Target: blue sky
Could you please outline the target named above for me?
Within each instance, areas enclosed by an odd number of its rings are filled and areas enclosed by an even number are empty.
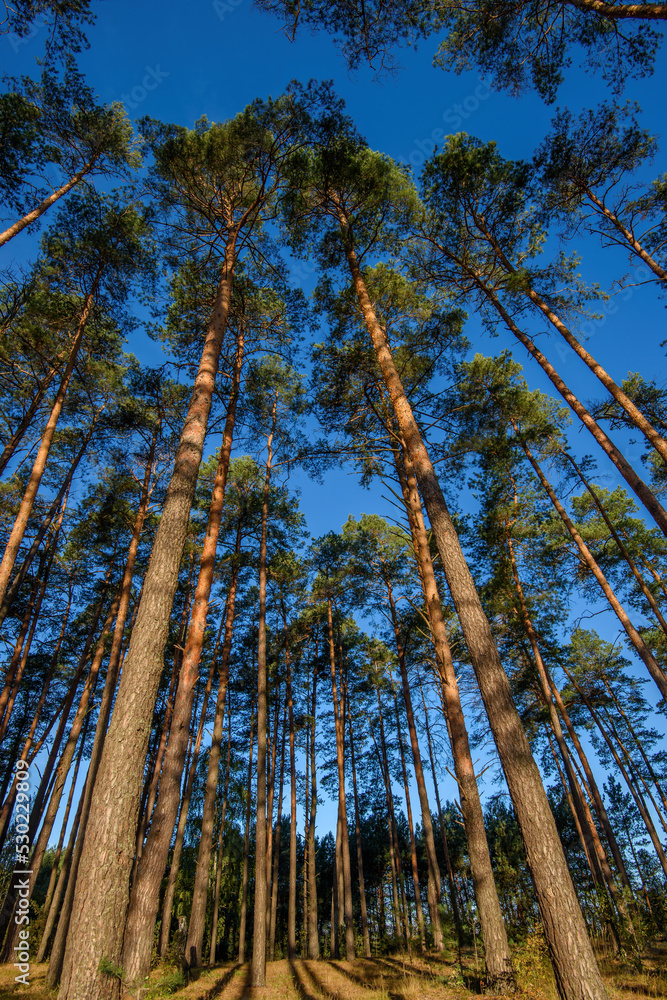
[[[417,50],[403,50],[397,74],[378,82],[368,66],[350,74],[328,36],[304,32],[291,44],[273,18],[254,9],[250,0],[195,0],[187,4],[170,0],[104,0],[92,5],[99,19],[89,34],[91,48],[80,57],[80,66],[103,101],[122,100],[132,118],[148,115],[188,126],[204,114],[213,121],[232,117],[254,98],[281,93],[290,79],[331,79],[371,146],[418,167],[442,132],[464,130],[485,140],[496,140],[503,155],[514,158],[529,157],[545,135],[556,106],[548,107],[533,93],[517,99],[495,91],[476,72],[455,76],[430,65],[435,41],[422,42]],[[588,347],[619,382],[632,369],[664,382],[667,372],[661,341],[666,338],[664,302],[639,288],[605,307],[603,319],[588,326]],[[365,492],[349,473],[342,471],[328,475],[323,489],[297,473],[293,481],[300,484],[310,531],[315,535],[340,528],[350,513],[378,512],[390,515],[394,508],[383,500],[381,487]],[[667,91],[667,58],[662,50],[653,76],[627,85],[625,96],[641,103],[643,124],[658,135],[666,126],[664,96]],[[623,255],[601,250],[598,242],[584,238],[568,246],[581,252],[584,277],[607,287],[625,271]],[[560,352],[552,337],[539,341],[573,389],[584,398],[600,398],[603,390],[574,355]],[[576,110],[598,104],[607,95],[603,83],[573,66],[556,102]],[[0,38],[0,63],[7,73],[32,72],[44,45],[39,30],[34,37],[18,44],[10,38]],[[523,364],[523,353],[508,333],[490,341],[473,319],[466,330],[475,350],[495,354],[508,346]],[[530,386],[552,393],[551,385],[532,362],[525,364]],[[576,432],[570,438],[577,454],[595,452],[593,440]],[[594,626],[610,637],[618,632],[615,619],[599,615]],[[11,245],[15,255],[29,253],[28,237]],[[142,360],[159,363],[150,353],[160,348],[144,346],[139,353]],[[652,178],[665,169],[664,156],[647,170]],[[630,460],[638,458],[641,449],[625,451]],[[616,477],[606,470],[608,486],[616,485]]]

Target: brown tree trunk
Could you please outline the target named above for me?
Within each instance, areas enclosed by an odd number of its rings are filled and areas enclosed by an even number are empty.
[[[216,662],[218,645],[224,622],[223,616],[209,670],[200,717],[194,743],[184,791],[181,801],[169,876],[162,907],[161,926],[158,953],[163,956],[168,948],[174,894],[178,875],[187,819],[199,756]]]
[[[415,903],[415,912],[420,941],[421,953],[425,952],[425,938],[424,921],[418,872],[417,856],[410,796],[400,720],[398,702],[392,679],[392,690],[394,701],[398,741],[403,777],[409,835],[412,874]]]
[[[224,855],[224,840],[231,760],[231,742],[232,738],[231,727],[231,696],[230,694],[228,709],[228,737],[224,785],[216,866],[216,878],[215,882],[208,965],[214,966],[216,953],[222,866]]]
[[[101,266],[95,277],[90,291],[86,297],[70,352],[68,361],[34,460],[29,480],[9,537],[0,566],[0,602],[4,601],[9,584],[10,575],[15,563],[46,465],[54,435],[83,338],[88,318],[96,296],[102,273]]]
[[[634,647],[657,685],[663,697],[667,699],[667,676],[633,625],[601,570],[597,562],[583,540],[545,476],[540,466],[526,443],[522,441],[522,447],[529,461],[565,526],[576,545],[582,562],[590,571],[597,581]]]
[[[359,887],[363,945],[365,958],[371,958],[371,951],[364,880],[359,803],[358,796],[352,719],[349,696],[347,700],[348,718],[348,724],[350,736],[350,749],[355,815],[355,828],[357,852],[357,861],[359,877]]]
[[[396,452],[394,458],[410,526],[436,655],[436,665],[458,786],[474,891],[484,944],[487,987],[499,993],[516,991],[516,982],[512,966],[508,940],[493,873],[484,823],[483,811],[475,774],[459,689],[433,566],[414,467],[406,447],[401,443],[402,461]]]
[[[286,680],[286,694],[288,710],[289,734],[290,782],[290,834],[289,867],[288,916],[288,930],[287,953],[288,959],[294,959],[296,952],[296,902],[297,826],[296,807],[297,801],[294,717],[292,683],[292,672],[289,639],[284,601],[281,593],[281,603],[285,636]]]
[[[41,217],[55,202],[66,194],[82,180],[93,167],[98,158],[97,154],[79,170],[72,175],[62,186],[54,191],[35,208],[13,224],[0,234],[0,246],[4,245],[20,232]]]
[[[430,808],[425,782],[415,723],[404,652],[391,584],[388,575],[384,574],[398,654],[400,672],[414,767],[421,810],[429,876],[428,889],[428,905],[435,949],[441,952],[444,948],[444,943],[438,908],[441,892],[441,879],[435,849],[435,843],[432,826]]]
[[[236,235],[233,230],[228,240],[216,300],[177,453],[175,464],[144,580],[142,596],[96,780],[73,906],[59,1000],[113,1000],[119,996],[120,981],[98,971],[101,957],[116,964],[120,961],[143,773],[155,702],[163,666],[163,655],[201,457],[231,296]]]
[[[203,964],[203,943],[210,861],[212,848],[215,807],[223,730],[223,720],[228,683],[239,567],[239,559],[242,537],[242,522],[239,518],[228,594],[225,611],[225,626],[213,731],[209,757],[202,818],[202,822],[186,949],[186,961],[190,967],[197,968]]]
[[[395,933],[397,937],[404,933],[405,947],[409,948],[409,930],[405,906],[401,909],[399,902],[398,883],[401,876],[401,864],[398,840],[395,834],[396,827],[393,806],[393,797],[391,789],[391,778],[389,769],[379,687],[376,687],[381,741],[381,751],[376,747],[386,793],[389,836],[389,847],[392,882]]]
[[[269,957],[272,962],[275,957],[275,944],[278,894],[278,882],[282,820],[282,808],[284,784],[284,776],[285,754],[287,731],[287,702],[286,700],[283,715],[280,761],[280,770],[278,788],[278,797],[275,835],[273,839],[272,850],[272,871],[270,917],[269,930]]]
[[[462,967],[463,930],[457,896],[453,870],[446,836],[433,753],[431,734],[428,719],[428,710],[420,677],[420,688],[424,713],[424,721],[429,752],[429,758],[438,814],[439,824],[450,890],[450,899],[457,937],[457,951],[458,965]]]
[[[354,927],[353,922],[351,872],[349,846],[347,839],[347,816],[345,790],[344,719],[341,714],[336,676],[336,667],[333,628],[332,605],[331,597],[328,597],[327,606],[330,665],[332,684],[332,694],[336,739],[336,754],[338,777],[338,798],[342,840],[341,846],[342,852],[343,900],[338,899],[344,915],[345,931],[346,957],[349,962],[355,959]]]
[[[308,858],[308,951],[310,959],[318,959],[320,955],[318,929],[317,884],[315,846],[315,838],[317,798],[316,751],[316,721],[318,658],[318,644],[316,639],[313,664],[313,678],[310,729],[310,760],[311,782]]]
[[[160,791],[145,847],[138,864],[132,888],[123,941],[122,964],[129,982],[141,982],[149,972],[154,926],[158,912],[160,887],[167,862],[170,844],[179,809],[182,777],[189,736],[193,704],[199,673],[199,665],[208,616],[208,612],[235,422],[244,347],[243,334],[239,331],[227,413],[210,506],[206,532],[174,704],[173,716],[160,779]],[[194,933],[200,934],[196,962],[200,965],[203,928],[197,924],[198,908],[192,912],[196,924]],[[194,943],[192,918],[189,925],[186,961],[191,960]],[[222,707],[216,706],[216,715],[223,710],[228,676],[221,669]],[[217,749],[211,748],[211,755],[219,754],[222,721],[221,717],[217,730]],[[210,832],[202,830],[202,841],[212,835],[212,826]],[[202,875],[208,876],[208,860],[206,870]]]
[[[254,741],[254,700],[251,711],[248,764],[246,811],[245,824],[240,913],[239,932],[239,944],[238,961],[241,966],[245,961],[245,946],[247,911],[247,900],[249,852],[250,821],[252,798],[253,749]]]
[[[255,884],[253,946],[251,969],[251,987],[264,987],[266,980],[267,910],[268,895],[267,888],[268,871],[267,862],[267,810],[266,765],[267,719],[268,714],[267,693],[266,591],[267,585],[267,533],[269,490],[272,464],[272,442],[276,424],[277,400],[274,400],[272,417],[272,428],[267,441],[267,456],[261,522],[259,577],[258,660],[257,707],[257,766]]]
[[[392,404],[399,428],[412,460],[437,544],[450,591],[464,634],[523,838],[559,992],[563,1000],[602,1000],[607,994],[599,972],[544,788],[511,694],[510,686],[436,476],[393,361],[385,333],[376,317],[351,243],[346,221],[343,217],[341,221],[350,271],[360,306]]]

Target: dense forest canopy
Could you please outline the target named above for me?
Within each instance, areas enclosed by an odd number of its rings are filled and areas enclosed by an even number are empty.
[[[33,964],[47,962],[46,983],[64,1000],[150,996],[152,968],[170,969],[169,990],[217,963],[247,965],[248,985],[264,988],[272,960],[298,960],[412,957],[457,964],[456,981],[502,996],[523,989],[526,957],[541,963],[561,1000],[604,1000],[611,967],[646,976],[667,919],[667,473],[667,404],[662,331],[667,280],[667,175],[660,169],[666,3],[533,0],[418,3],[219,0],[192,10],[61,1],[6,4],[0,35],[8,67],[0,97],[0,497],[0,858],[2,959],[29,985]]]

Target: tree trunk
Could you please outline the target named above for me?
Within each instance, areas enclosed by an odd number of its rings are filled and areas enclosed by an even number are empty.
[[[267,441],[267,456],[261,522],[259,577],[258,658],[257,711],[258,746],[257,758],[255,884],[253,946],[251,969],[251,984],[253,988],[266,986],[267,909],[268,896],[267,889],[267,802],[266,769],[267,718],[268,714],[267,691],[266,590],[267,586],[267,532],[269,491],[272,463],[272,442],[276,424],[277,400],[274,400],[272,417],[272,428]]]
[[[281,595],[281,601],[285,634],[285,651],[287,675],[286,680],[287,688],[286,692],[288,709],[289,733],[290,781],[290,833],[289,866],[288,921],[288,932],[287,953],[288,959],[294,959],[296,952],[296,881],[297,849],[297,823],[296,810],[297,800],[296,777],[295,742],[291,662],[289,641],[284,603]]]
[[[235,257],[235,232],[230,233],[215,304],[178,449],[174,467],[144,580],[142,596],[95,785],[73,906],[59,1000],[116,1000],[120,990],[119,980],[99,971],[100,958],[116,964],[120,961],[142,781],[154,705],[163,668],[163,654],[200,463],[230,301]]]
[[[203,943],[210,861],[212,847],[214,818],[223,730],[223,720],[228,683],[239,567],[239,559],[242,537],[242,522],[239,518],[229,587],[225,611],[225,627],[212,739],[210,748],[197,862],[186,948],[186,961],[190,967],[199,968],[203,960]]]
[[[454,878],[454,874],[451,862],[445,830],[433,753],[431,734],[428,719],[428,711],[420,677],[420,688],[424,713],[424,721],[429,752],[429,758],[438,814],[439,824],[450,890],[450,899],[457,937],[457,956],[459,967],[462,968],[462,957],[463,931]]]
[[[282,819],[282,808],[284,784],[284,772],[287,729],[287,702],[286,700],[283,715],[278,794],[276,829],[272,847],[272,872],[269,935],[269,956],[272,962],[275,957],[275,943],[277,914],[278,884]]]
[[[320,956],[318,926],[316,858],[315,853],[315,838],[317,799],[316,746],[315,742],[316,732],[316,701],[318,665],[318,646],[316,638],[313,665],[313,679],[310,728],[311,727],[310,747],[311,759],[310,763],[311,781],[308,863],[308,952],[310,959],[318,959]]]
[[[356,766],[354,746],[352,718],[349,697],[347,701],[349,731],[350,735],[350,749],[355,815],[355,828],[357,852],[357,861],[359,877],[359,887],[363,945],[365,958],[371,958],[371,952],[364,879],[361,833],[359,804],[357,787]]]
[[[219,835],[219,841],[217,855],[216,872],[210,942],[208,965],[211,967],[215,965],[217,942],[217,935],[222,866],[224,855],[224,837],[229,784],[231,757],[231,742],[232,738],[231,727],[231,696],[230,694],[228,710],[228,742],[226,760],[225,777]]]
[[[83,338],[86,326],[97,292],[103,269],[99,267],[90,291],[86,297],[70,352],[69,358],[33,463],[31,474],[8,540],[0,566],[0,602],[4,601],[9,584],[10,575],[15,563],[44,471],[68,387]]]
[[[398,425],[416,472],[452,597],[469,651],[522,834],[558,988],[562,1000],[602,1000],[607,994],[599,972],[544,788],[511,694],[511,690],[439,484],[392,359],[386,336],[375,315],[343,217],[342,225],[350,271],[359,303],[394,410]]]
[[[428,890],[428,902],[435,949],[441,952],[444,948],[444,943],[438,908],[441,892],[440,873],[436,856],[430,809],[420,753],[404,653],[394,599],[389,577],[385,573],[385,579],[398,654],[400,672],[414,767],[422,816],[422,821],[426,850],[429,877]]]
[[[247,783],[247,791],[244,844],[242,876],[241,899],[239,931],[239,944],[238,961],[240,965],[245,963],[245,946],[247,911],[247,899],[249,856],[250,817],[251,813],[252,795],[253,752],[254,738],[254,700],[251,711],[249,747],[249,757]]]
[[[62,186],[54,191],[35,208],[13,224],[0,234],[0,246],[4,245],[20,232],[41,217],[55,202],[66,194],[82,180],[93,167],[98,157],[97,154],[79,170],[72,175]]]
[[[347,830],[347,816],[345,792],[344,719],[341,714],[336,676],[336,668],[333,629],[332,604],[331,597],[328,597],[327,605],[330,664],[332,684],[332,692],[336,740],[336,754],[338,778],[338,798],[342,840],[341,846],[342,852],[343,900],[339,900],[344,916],[345,929],[346,957],[349,962],[355,959],[354,927],[353,922],[351,873],[349,850],[346,834]]]
[[[601,570],[597,562],[581,537],[526,443],[522,441],[522,447],[529,461],[565,526],[576,545],[582,562],[590,571],[597,581],[634,647],[660,690],[662,697],[667,699],[667,676],[633,625]],[[515,428],[516,424],[512,421]]]
[[[396,452],[394,458],[408,516],[425,598],[430,628],[436,654],[436,662],[459,794],[472,878],[484,945],[487,987],[499,993],[515,991],[516,985],[505,926],[494,878],[484,823],[483,811],[475,774],[459,689],[433,566],[414,467],[405,445],[401,441],[402,461]]]
[[[392,678],[391,682],[394,701],[398,741],[403,776],[404,790],[407,814],[410,845],[411,864],[415,903],[415,912],[420,940],[420,947],[423,954],[426,949],[424,922],[419,879],[415,838],[411,802],[402,736],[398,702]]]

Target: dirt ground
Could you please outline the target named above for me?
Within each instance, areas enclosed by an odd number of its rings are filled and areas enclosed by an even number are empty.
[[[203,971],[198,978],[177,989],[173,970],[156,969],[147,990],[141,990],[139,1000],[160,1000],[169,996],[184,1000],[334,1000],[462,1000],[480,993],[480,981],[476,971],[474,955],[466,957],[464,976],[452,958],[397,955],[357,961],[278,961],[267,964],[267,986],[261,989],[252,989],[249,984],[250,965],[226,965]],[[667,998],[667,944],[647,951],[643,972],[639,973],[603,960],[601,964],[611,1000],[634,1000]],[[556,992],[551,972],[539,949],[528,950],[515,956],[521,1000],[556,1000]],[[49,992],[45,985],[46,965],[31,966],[29,987],[13,982],[16,971],[12,965],[0,966],[0,1000],[55,1000],[57,994]],[[137,991],[124,993],[124,1000],[137,1000]]]

